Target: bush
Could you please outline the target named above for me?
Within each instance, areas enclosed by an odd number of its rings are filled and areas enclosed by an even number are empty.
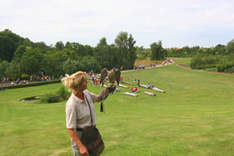
[[[212,55],[197,55],[193,57],[192,58],[191,63],[190,65],[192,69],[202,69],[216,67],[216,65],[218,62],[219,61],[218,56]]]
[[[217,66],[217,71],[220,72],[233,72],[234,64],[234,55],[229,55],[227,56],[226,56],[222,58]]]
[[[70,92],[68,92],[68,91],[63,85],[56,93],[52,93],[41,96],[40,102],[43,103],[53,103],[63,101],[63,100],[67,100],[70,96]]]
[[[223,72],[234,73],[234,64],[233,66],[224,70],[225,71]]]
[[[68,91],[66,87],[62,86],[56,93],[56,95],[60,97],[65,100],[67,100],[70,96],[71,93]]]
[[[25,87],[36,86],[48,84],[57,83],[62,82],[59,80],[52,80],[50,81],[36,82],[27,84],[13,85],[5,87],[0,87],[0,90],[6,89],[21,88]]]
[[[225,63],[217,65],[217,71],[220,72],[231,72],[233,70],[234,66],[234,64],[230,62],[226,63]]]
[[[191,63],[190,65],[192,69],[203,69],[216,67],[218,72],[233,72],[234,70],[234,55],[228,55],[224,56],[218,55],[197,55],[193,57],[192,58]]]
[[[61,97],[54,94],[50,94],[52,93],[48,94],[41,96],[40,101],[40,102],[45,103],[52,103],[61,101],[64,99],[61,99]]]
[[[227,44],[226,49],[227,53],[230,54],[234,54],[234,39],[232,40]]]
[[[211,68],[216,67],[217,71],[220,72],[231,72],[231,74],[234,70],[234,54],[230,54],[228,55],[224,55],[226,56],[220,55],[197,55],[193,57],[192,58],[191,63],[190,65],[192,69],[200,69]]]
[[[30,76],[27,74],[21,74],[21,79],[25,80],[29,80]]]

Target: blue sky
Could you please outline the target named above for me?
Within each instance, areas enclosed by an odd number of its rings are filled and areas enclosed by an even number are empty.
[[[133,35],[136,41],[136,45],[148,48],[151,43],[161,40],[164,47],[169,47],[198,46],[209,47],[219,44],[226,44],[234,38],[234,0],[165,0],[161,1],[155,0],[100,0],[96,1],[86,0],[42,0],[38,1],[28,0],[1,0],[0,5],[0,30],[9,29],[21,36],[26,37],[35,42],[42,41],[49,45],[54,44],[58,41],[63,41],[64,43],[68,41],[73,42],[78,42],[82,44],[88,44],[95,47],[102,37],[106,37],[108,44],[112,44],[120,31],[125,31]]]

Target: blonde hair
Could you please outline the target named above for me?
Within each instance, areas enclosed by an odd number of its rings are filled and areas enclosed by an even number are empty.
[[[79,85],[80,85],[85,81],[83,80],[87,80],[87,76],[85,72],[79,71],[71,75],[66,74],[65,77],[64,76],[61,80],[65,87],[66,86],[70,92],[71,91],[72,91],[77,89]]]

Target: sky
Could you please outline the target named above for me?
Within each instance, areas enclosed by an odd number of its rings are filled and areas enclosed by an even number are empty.
[[[93,46],[97,45],[101,38],[105,37],[108,44],[112,44],[119,33],[123,31],[133,35],[137,46],[142,46],[148,49],[153,42],[162,41],[163,47],[167,48],[174,47],[194,46],[211,47],[221,44],[225,45],[234,38],[234,0],[145,0],[56,0],[0,0],[0,31],[9,29],[15,33],[34,42],[38,42],[42,41],[49,45],[55,45],[56,41],[68,42],[78,42],[82,44],[87,44]]]

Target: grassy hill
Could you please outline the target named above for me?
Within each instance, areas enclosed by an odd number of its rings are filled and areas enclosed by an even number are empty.
[[[227,75],[187,70],[179,67],[174,64],[166,67],[122,73],[125,81],[127,77],[131,83],[133,79],[140,79],[142,83],[150,83],[161,89],[165,90],[167,93],[156,93],[156,97],[144,95],[143,91],[148,89],[142,89],[138,97],[132,97],[121,94],[128,89],[121,89],[121,93],[115,93],[108,98],[104,103],[105,109],[105,113],[100,113],[99,109],[100,103],[96,104],[98,122],[97,126],[102,134],[106,147],[103,156],[209,156],[230,156],[234,154],[234,75]],[[21,156],[48,156],[46,155],[72,156],[71,146],[69,137],[65,127],[65,102],[46,104],[41,104],[33,102],[20,102],[19,99],[26,97],[44,94],[57,91],[61,84],[51,84],[42,86],[14,89],[0,91],[0,156],[10,156],[14,155]],[[89,84],[89,90],[98,93],[102,88]],[[189,59],[176,59],[181,64],[189,63]]]

